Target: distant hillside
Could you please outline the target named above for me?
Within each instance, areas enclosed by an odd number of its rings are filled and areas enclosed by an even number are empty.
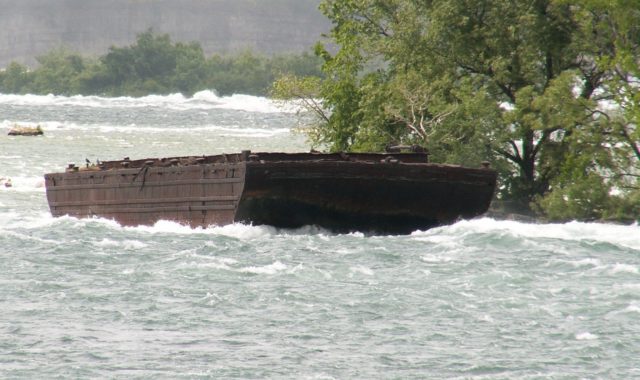
[[[30,65],[35,64],[35,57],[62,45],[85,55],[99,55],[105,53],[111,45],[124,46],[133,42],[137,34],[151,28],[158,33],[168,33],[174,41],[199,41],[207,54],[232,52],[248,48],[254,51],[268,54],[308,50],[329,28],[329,21],[317,10],[320,0],[0,0],[0,67],[5,67],[11,60]]]

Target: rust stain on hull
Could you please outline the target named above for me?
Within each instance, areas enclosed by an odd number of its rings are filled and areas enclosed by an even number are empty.
[[[450,223],[460,218],[471,218],[487,211],[496,185],[496,171],[427,163],[427,155],[423,153],[403,153],[385,154],[251,153],[246,151],[238,154],[157,159],[112,161],[101,163],[99,167],[79,168],[71,166],[63,173],[45,174],[48,202],[53,216],[69,215],[81,218],[97,216],[113,219],[124,225],[151,225],[160,220],[171,220],[197,227],[203,227],[241,222],[291,228],[307,225],[317,225],[337,232],[360,231],[379,233],[404,233]]]

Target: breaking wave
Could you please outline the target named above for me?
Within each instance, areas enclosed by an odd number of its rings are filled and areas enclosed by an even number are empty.
[[[509,241],[509,237],[538,244],[547,240],[573,241],[588,244],[611,244],[640,251],[640,226],[636,224],[630,225],[572,222],[561,224],[536,224],[511,221],[503,221],[486,218],[461,221],[452,225],[439,227],[424,231],[416,231],[410,235],[390,236],[368,236],[362,233],[336,234],[316,226],[306,226],[295,229],[284,229],[263,225],[257,226],[238,223],[221,226],[214,226],[193,228],[176,222],[161,220],[151,226],[143,226],[125,227],[112,220],[101,218],[81,219],[65,216],[54,219],[47,211],[22,221],[25,225],[15,224],[9,215],[5,215],[6,224],[0,223],[5,228],[21,227],[34,228],[64,224],[71,224],[75,227],[100,226],[104,228],[146,234],[203,235],[217,235],[246,240],[270,238],[276,236],[305,236],[314,235],[319,237],[342,236],[349,236],[354,239],[414,240],[438,245],[448,249],[450,254],[457,245],[469,245],[475,238],[480,241],[498,239]],[[32,191],[45,191],[41,179],[27,178],[23,185]],[[578,266],[600,265],[596,258],[573,263]],[[617,272],[636,272],[637,268],[630,268],[620,265],[612,269]]]
[[[271,137],[279,135],[292,133],[290,128],[256,127],[237,125],[212,125],[188,126],[168,126],[146,125],[131,124],[127,125],[93,124],[63,123],[58,121],[26,122],[16,122],[5,120],[0,123],[0,129],[10,129],[16,124],[23,126],[31,127],[40,126],[45,133],[69,131],[79,131],[83,132],[111,134],[112,133],[122,134],[140,132],[148,133],[152,132],[175,133],[190,133],[194,134],[209,133],[214,133],[218,136],[229,137]]]
[[[488,218],[479,218],[477,219],[461,221],[453,225],[441,227],[425,231],[417,231],[412,234],[414,239],[441,243],[458,244],[462,238],[474,235],[492,235],[502,238],[513,238],[523,241],[554,239],[566,241],[575,241],[589,243],[606,243],[618,245],[633,249],[640,250],[640,224],[626,225],[578,222],[538,224],[498,220]]]
[[[45,182],[43,176],[17,176],[3,175],[0,171],[0,191],[15,192],[45,192]]]
[[[150,95],[138,98],[132,97],[107,97],[78,95],[72,96],[50,95],[26,95],[0,94],[0,104],[31,106],[74,106],[94,108],[135,108],[148,107],[165,108],[182,111],[193,110],[201,110],[224,109],[260,113],[294,113],[300,110],[292,103],[281,103],[264,97],[236,94],[229,96],[217,96],[214,91],[206,90],[197,93],[190,97],[186,97],[181,94],[159,95]]]

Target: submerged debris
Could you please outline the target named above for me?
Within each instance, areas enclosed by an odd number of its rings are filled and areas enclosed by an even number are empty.
[[[6,177],[0,177],[0,185],[4,185],[2,186],[9,188],[7,187],[12,187],[12,183],[10,178]]]

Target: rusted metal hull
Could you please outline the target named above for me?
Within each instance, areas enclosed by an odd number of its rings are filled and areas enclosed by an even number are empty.
[[[65,173],[52,173],[45,176],[47,196],[53,216],[68,215],[82,217],[98,216],[113,219],[124,225],[149,225],[161,220],[172,220],[195,227],[241,222],[291,228],[306,225],[317,225],[335,231],[362,231],[378,233],[405,233],[453,222],[460,218],[470,218],[486,212],[492,199],[496,181],[496,172],[488,169],[475,169],[426,163],[427,154],[413,153],[383,154],[325,154],[303,153],[296,154],[244,152],[240,154],[131,161],[125,160],[102,163],[101,167],[82,170],[71,166]]]

